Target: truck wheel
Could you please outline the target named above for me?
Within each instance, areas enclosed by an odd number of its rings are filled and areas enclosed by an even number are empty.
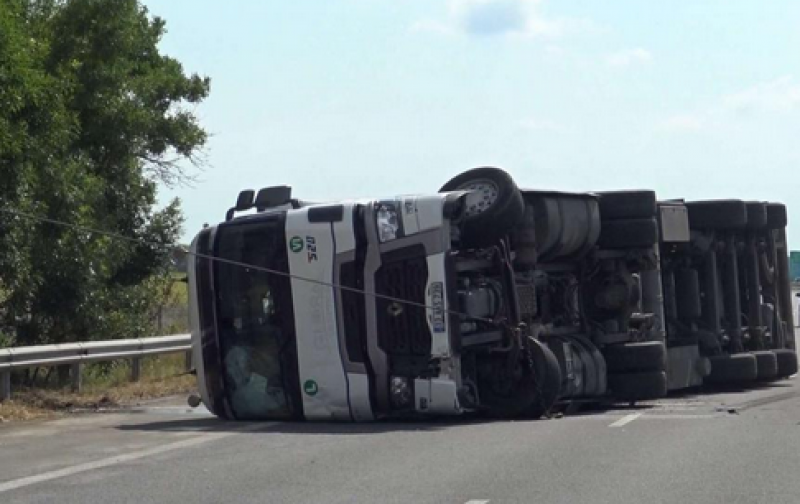
[[[740,200],[714,200],[712,201],[701,201],[689,202],[685,204],[688,211],[690,228],[697,229],[722,230],[739,230],[746,227],[748,221],[746,203]]]
[[[627,401],[648,400],[660,398],[666,396],[667,392],[667,380],[665,371],[655,371],[653,372],[630,373],[618,374],[609,374],[608,379],[609,388],[613,397],[617,399]]]
[[[767,217],[767,226],[771,229],[781,229],[786,227],[788,222],[787,217],[786,206],[779,203],[769,203],[766,205]]]
[[[469,170],[453,178],[441,188],[439,192],[465,190],[471,191],[465,198],[466,205],[461,231],[461,239],[465,246],[475,248],[491,246],[507,235],[522,221],[525,205],[522,194],[510,175],[501,169],[490,167],[482,167]]]
[[[767,350],[763,351],[758,351],[750,352],[755,356],[757,363],[757,379],[763,381],[774,380],[778,375],[778,367],[777,356],[774,352]]]
[[[778,369],[778,377],[783,378],[796,374],[798,371],[798,360],[796,352],[790,349],[777,349],[772,351],[776,354]]]
[[[530,337],[529,342],[533,358],[535,375],[538,381],[538,393],[531,409],[531,416],[538,419],[549,413],[559,396],[561,387],[561,371],[558,360],[554,353],[544,344]]]
[[[767,209],[766,204],[759,202],[746,202],[747,215],[748,219],[747,226],[748,229],[762,229],[767,227],[768,221]]]
[[[654,341],[634,343],[627,343],[607,346],[604,351],[607,367],[610,373],[642,372],[665,371],[666,367],[667,355],[665,346],[662,342]]]
[[[598,241],[598,245],[602,248],[608,249],[631,248],[646,248],[650,247],[658,242],[658,226],[657,221],[652,217],[647,219],[631,219],[607,221],[601,221],[600,234]]]
[[[755,356],[749,353],[729,354],[712,356],[709,358],[711,363],[711,372],[706,379],[709,383],[718,384],[739,384],[754,381],[758,377],[757,361]]]
[[[657,202],[655,192],[647,190],[632,190],[625,191],[601,192],[599,202],[600,216],[602,220],[651,218],[655,216],[657,211]]]

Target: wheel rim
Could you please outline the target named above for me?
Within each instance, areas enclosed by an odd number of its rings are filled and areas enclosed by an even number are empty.
[[[493,181],[481,179],[468,182],[460,186],[458,189],[471,191],[466,197],[466,208],[465,212],[466,216],[472,216],[481,214],[490,208],[497,200],[499,192],[499,188]]]

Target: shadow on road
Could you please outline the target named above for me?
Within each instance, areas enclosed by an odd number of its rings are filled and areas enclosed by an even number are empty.
[[[741,385],[705,385],[698,387],[673,392],[669,394],[669,398],[691,399],[696,398],[712,398],[717,395],[737,393],[744,393],[756,391],[762,391],[788,389],[793,387],[793,383],[789,381],[782,381],[778,382],[749,383]]]
[[[393,432],[430,432],[463,426],[496,422],[496,420],[471,418],[463,419],[450,419],[418,421],[413,420],[385,422],[381,421],[369,423],[328,423],[306,422],[263,422],[263,428],[259,428],[257,422],[237,422],[225,421],[214,418],[187,418],[185,419],[163,420],[151,422],[126,424],[117,426],[116,429],[123,431],[186,432],[232,432],[245,430],[253,432],[266,433],[325,435],[333,434],[340,435],[355,435],[378,434]],[[536,422],[536,420],[520,420],[530,422]]]

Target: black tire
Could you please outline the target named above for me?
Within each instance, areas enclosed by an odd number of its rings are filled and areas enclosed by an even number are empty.
[[[658,226],[657,221],[653,218],[647,219],[633,219],[606,221],[601,221],[600,235],[598,241],[599,248],[610,249],[637,248],[647,248],[655,245],[658,241]]]
[[[747,226],[748,229],[762,229],[767,227],[768,222],[767,209],[766,204],[759,202],[747,202],[746,205],[748,221]]]
[[[667,382],[666,373],[662,371],[654,372],[631,373],[619,374],[609,374],[608,379],[608,383],[611,394],[615,399],[626,401],[651,400],[664,397],[667,393]]]
[[[786,227],[788,223],[786,207],[782,204],[778,203],[766,203],[767,219],[767,226],[771,229],[781,229]]]
[[[631,190],[625,191],[601,192],[599,202],[600,214],[601,220],[629,219],[652,218],[656,216],[657,208],[657,203],[655,191],[645,190]]]
[[[774,352],[767,350],[763,351],[758,351],[750,352],[756,357],[757,365],[757,379],[760,381],[765,381],[774,380],[778,375],[778,367],[777,356]]]
[[[549,413],[559,396],[561,391],[561,379],[562,381],[561,369],[557,358],[550,348],[532,337],[529,341],[534,363],[534,371],[539,384],[538,389],[540,393],[531,408],[531,416],[538,419]]]
[[[798,372],[798,361],[797,354],[794,350],[788,349],[777,349],[773,351],[776,355],[778,367],[778,377],[783,378],[791,376]]]
[[[738,230],[746,227],[748,221],[746,204],[740,200],[716,200],[714,201],[701,201],[689,202],[685,204],[688,211],[690,228],[697,229],[722,230]]]
[[[731,355],[725,354],[710,357],[711,367],[711,373],[706,378],[707,382],[714,384],[741,384],[754,381],[758,378],[757,362],[756,357],[749,353],[743,353]]]
[[[607,346],[604,350],[605,359],[609,373],[646,372],[661,371],[666,371],[667,354],[665,346],[662,342],[654,341],[638,343],[627,343]]]
[[[491,246],[510,233],[522,220],[525,207],[523,196],[511,176],[506,172],[498,168],[488,167],[481,167],[466,171],[455,177],[442,186],[439,192],[462,190],[468,190],[473,184],[482,183],[487,188],[482,198],[467,196],[467,206],[461,228],[461,240],[466,247],[477,248]],[[493,203],[484,204],[493,194],[495,198]]]

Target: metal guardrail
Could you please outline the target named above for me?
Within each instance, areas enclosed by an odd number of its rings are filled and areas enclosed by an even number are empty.
[[[191,366],[191,334],[179,334],[177,335],[119,340],[97,341],[9,348],[0,349],[0,402],[11,397],[11,371],[42,366],[71,366],[70,376],[73,390],[79,391],[81,387],[82,364],[92,362],[131,359],[131,379],[135,381],[139,379],[141,368],[141,358],[154,355],[185,352],[187,357],[187,371]]]

